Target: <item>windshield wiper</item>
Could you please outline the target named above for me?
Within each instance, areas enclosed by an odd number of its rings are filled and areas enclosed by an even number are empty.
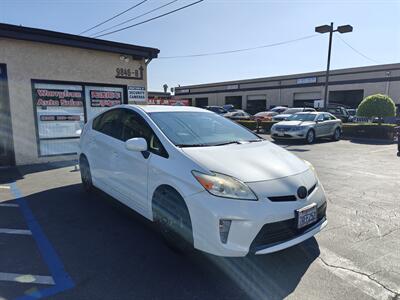
[[[213,144],[212,146],[219,146],[233,144],[241,144],[241,141],[230,141],[226,142],[217,144]]]
[[[251,142],[249,143],[256,142],[260,142],[265,140],[260,138],[258,139],[248,140],[245,142]]]
[[[182,147],[180,148],[189,147],[203,147],[212,146],[208,144],[176,144],[177,147]]]

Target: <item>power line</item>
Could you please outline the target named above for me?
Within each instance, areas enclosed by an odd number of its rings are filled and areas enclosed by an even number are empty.
[[[108,35],[118,32],[134,27],[151,21],[168,15],[173,13],[184,9],[197,4],[204,1],[205,0],[199,0],[195,2],[194,2],[176,9],[163,14],[157,16],[138,23],[128,26],[115,30],[110,32],[95,36],[95,38],[97,38]]]
[[[85,30],[78,34],[80,35],[85,33],[106,23],[131,10],[135,8],[148,1],[149,0],[142,0],[142,1],[119,13],[104,21],[90,28]]]
[[[207,56],[211,56],[227,54],[242,52],[255,50],[259,49],[272,47],[291,43],[316,37],[316,36],[320,36],[316,34],[312,34],[314,35],[310,35],[290,40],[269,44],[254,47],[248,48],[243,48],[239,49],[222,51],[218,52],[213,52],[196,54],[186,55],[174,56],[158,57],[158,59],[168,59],[185,58],[202,57]]]
[[[149,14],[160,9],[170,5],[178,1],[179,0],[174,0],[167,3],[149,11],[145,13],[139,15],[133,18],[131,18],[118,24],[112,26],[95,33],[90,36],[93,37],[102,33],[109,30],[114,28],[132,21]]]
[[[367,56],[361,52],[356,49],[343,39],[339,36],[337,36],[342,42],[355,52],[366,59],[375,63],[380,63],[380,62]]]

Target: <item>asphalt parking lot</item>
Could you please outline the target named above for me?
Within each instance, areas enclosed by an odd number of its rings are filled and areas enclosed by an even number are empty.
[[[316,237],[289,249],[268,255],[242,258],[221,258],[198,253],[185,256],[168,249],[149,222],[118,204],[115,200],[99,192],[88,195],[81,191],[79,174],[71,163],[20,168],[16,170],[0,170],[0,299],[115,299],[368,299],[400,299],[400,159],[396,155],[396,145],[353,141],[326,142],[320,141],[312,146],[299,143],[278,143],[284,148],[313,163],[326,190],[328,198],[328,227]]]

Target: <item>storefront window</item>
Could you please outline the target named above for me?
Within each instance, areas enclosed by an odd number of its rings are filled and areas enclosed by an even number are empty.
[[[75,154],[79,149],[79,137],[85,121],[90,119],[99,113],[113,106],[124,103],[124,89],[120,87],[94,86],[76,84],[38,83],[34,83],[33,88],[33,93],[34,107],[37,120],[38,143],[40,156]]]
[[[86,111],[87,115],[87,120],[92,118],[99,113],[113,106],[122,104],[124,96],[123,95],[123,89],[120,87],[111,87],[89,86],[85,86]]]
[[[39,144],[39,154],[42,156],[67,154],[76,153],[78,149],[80,131],[83,127],[84,121],[83,93],[82,86],[78,85],[45,84],[39,83],[35,83],[33,93],[36,117],[37,121]]]

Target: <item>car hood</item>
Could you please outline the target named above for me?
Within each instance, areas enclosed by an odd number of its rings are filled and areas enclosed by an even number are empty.
[[[205,147],[200,147],[182,148],[182,151],[188,156],[203,167],[211,171],[221,173],[232,176],[244,182],[265,181],[295,175],[306,171],[309,167],[304,161],[288,151],[268,141],[258,142],[240,144],[233,144],[221,146]]]
[[[312,121],[282,121],[277,124],[277,125],[290,126],[301,126],[301,125],[305,126],[314,124],[314,122]]]

